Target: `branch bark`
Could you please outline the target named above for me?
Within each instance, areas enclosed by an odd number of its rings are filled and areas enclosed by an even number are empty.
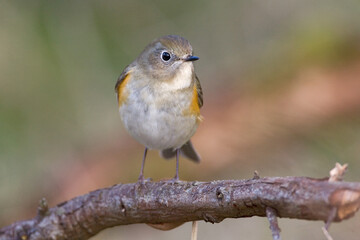
[[[248,180],[227,180],[207,182],[184,182],[172,183],[167,181],[123,184],[115,185],[111,187],[97,190],[62,203],[48,210],[47,205],[43,200],[39,207],[37,216],[29,220],[17,222],[0,230],[0,240],[11,239],[35,240],[46,239],[87,239],[104,229],[115,226],[139,223],[149,223],[153,224],[183,222],[201,220],[214,223],[220,222],[226,218],[235,218],[257,216],[265,217],[267,208],[273,209],[278,217],[328,221],[330,215],[335,213],[333,221],[338,222],[354,215],[360,206],[360,183],[340,182],[330,182],[326,179],[314,179],[302,177],[276,177],[272,178],[256,178]]]

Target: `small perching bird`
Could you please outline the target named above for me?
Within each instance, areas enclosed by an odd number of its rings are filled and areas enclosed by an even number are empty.
[[[191,160],[199,162],[200,158],[193,146],[190,139],[194,134],[202,118],[200,114],[200,109],[203,104],[203,95],[200,83],[194,71],[193,61],[200,59],[193,55],[192,45],[185,39],[176,35],[168,35],[159,38],[150,43],[137,58],[129,65],[124,70],[118,79],[115,88],[117,94],[120,116],[126,129],[132,137],[145,146],[141,169],[139,177],[139,181],[143,182],[144,178],[143,174],[146,155],[148,149],[155,149],[160,150],[160,155],[166,159],[168,159],[176,156],[176,174],[173,180],[176,181],[179,179],[179,157],[180,153]]]

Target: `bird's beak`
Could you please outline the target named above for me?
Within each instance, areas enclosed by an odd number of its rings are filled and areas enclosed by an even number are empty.
[[[195,61],[199,59],[200,58],[196,56],[192,56],[191,55],[187,56],[185,59],[184,57],[184,61]]]

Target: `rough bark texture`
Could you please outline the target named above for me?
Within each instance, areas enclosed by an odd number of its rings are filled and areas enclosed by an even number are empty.
[[[27,240],[44,239],[87,239],[104,229],[112,226],[139,223],[150,223],[154,224],[203,220],[214,223],[220,222],[226,218],[235,218],[257,216],[266,216],[266,209],[270,208],[278,217],[328,221],[330,215],[335,212],[333,220],[337,222],[354,215],[360,205],[360,183],[338,182],[328,182],[328,179],[313,179],[302,177],[277,177],[273,178],[256,178],[248,180],[228,180],[208,182],[186,182],[172,183],[167,181],[124,184],[115,185],[109,188],[100,189],[60,204],[47,210],[46,202],[42,201],[39,207],[37,216],[30,220],[17,222],[0,230],[0,240],[17,239]]]

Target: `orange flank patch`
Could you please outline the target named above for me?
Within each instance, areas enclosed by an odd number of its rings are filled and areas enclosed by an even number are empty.
[[[117,86],[117,93],[118,103],[119,107],[125,102],[128,96],[128,94],[125,90],[125,86],[126,86],[130,78],[130,76],[128,73],[124,78],[122,82]]]
[[[198,115],[200,114],[200,108],[198,102],[198,95],[197,90],[195,85],[194,84],[193,90],[193,94],[191,103],[190,108],[190,113]]]
[[[194,85],[193,89],[193,93],[191,102],[189,107],[190,108],[184,111],[184,115],[195,115],[197,118],[197,122],[201,122],[202,120],[202,116],[200,114],[200,107],[198,101],[198,95],[196,87],[196,85]]]

